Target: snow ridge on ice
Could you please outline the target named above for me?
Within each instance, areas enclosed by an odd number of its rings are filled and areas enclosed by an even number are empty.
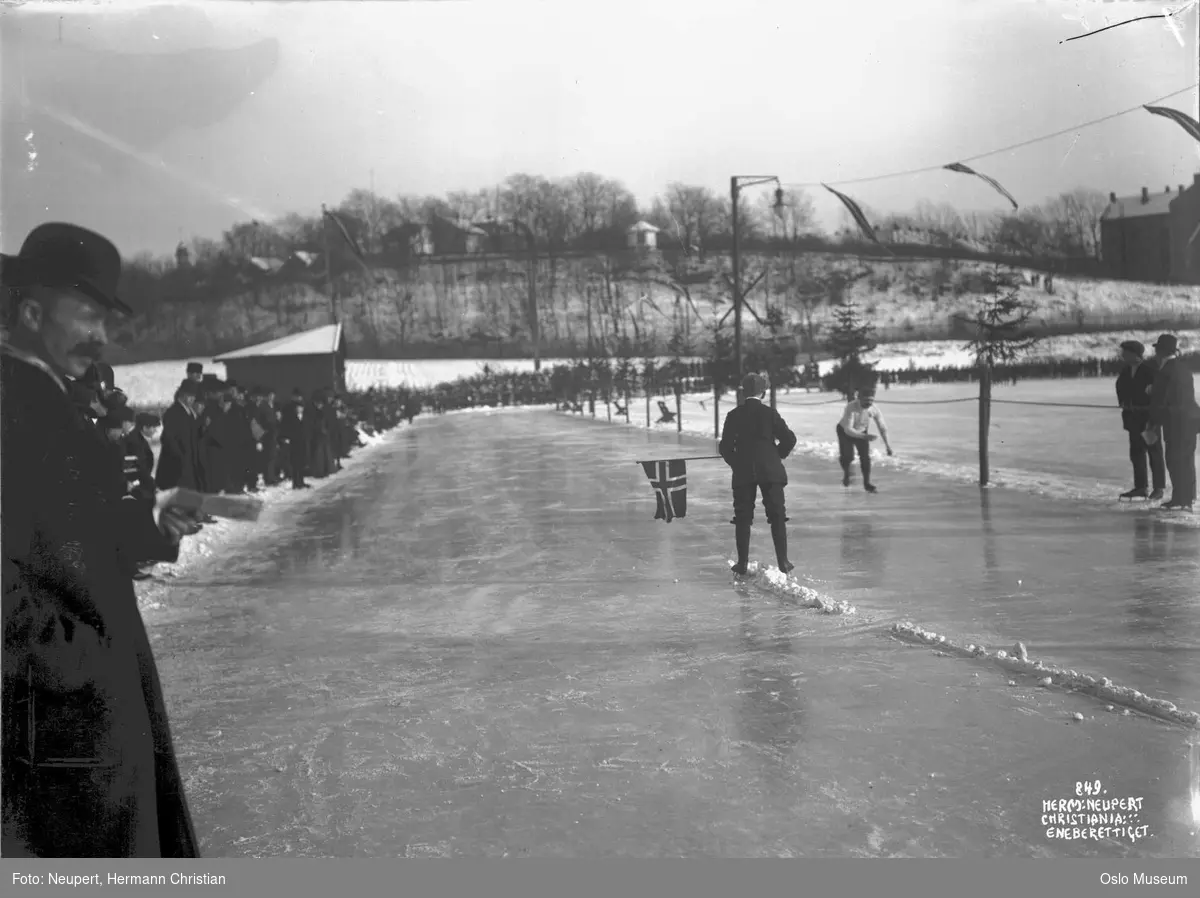
[[[782,572],[778,567],[761,565],[757,562],[750,562],[747,566],[747,574],[753,584],[759,589],[783,598],[793,599],[800,607],[811,608],[826,614],[854,615],[858,612],[853,605],[844,601],[833,600],[801,584],[794,578]],[[730,565],[734,564],[735,560],[729,560]]]
[[[1200,730],[1200,713],[1180,709],[1174,703],[1148,696],[1133,688],[1114,685],[1110,678],[1100,678],[1030,660],[1024,645],[1018,641],[1011,651],[1002,649],[992,652],[981,645],[960,643],[909,622],[892,624],[890,634],[903,641],[929,646],[948,655],[992,662],[1009,671],[1037,676],[1043,686],[1057,685],[1072,691],[1091,695],[1154,717]]]

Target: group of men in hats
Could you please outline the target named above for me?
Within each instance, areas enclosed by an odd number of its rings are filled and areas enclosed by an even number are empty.
[[[1122,424],[1128,434],[1129,454],[1134,476],[1134,487],[1121,495],[1122,499],[1144,499],[1155,501],[1162,500],[1169,476],[1172,494],[1160,507],[1167,510],[1192,510],[1196,499],[1196,475],[1195,456],[1200,425],[1200,408],[1196,401],[1193,374],[1179,361],[1177,337],[1164,333],[1155,341],[1153,358],[1145,359],[1145,346],[1134,339],[1120,344],[1124,365],[1116,380],[1116,391],[1122,415]]]
[[[245,390],[233,380],[223,382],[212,375],[206,375],[200,362],[187,365],[187,376],[176,389],[173,405],[163,414],[162,452],[155,480],[158,489],[182,487],[205,492],[230,494],[254,492],[290,478],[293,488],[308,489],[307,477],[324,478],[341,469],[342,462],[361,441],[354,420],[341,396],[320,389],[308,401],[297,388],[283,405],[278,405],[274,389],[257,387]]]
[[[200,853],[178,766],[156,665],[134,592],[133,574],[148,555],[169,559],[192,524],[171,509],[155,510],[141,446],[130,452],[132,435],[153,428],[153,419],[132,417],[106,366],[99,364],[111,313],[131,314],[116,292],[122,265],[116,246],[98,234],[73,225],[52,223],[30,231],[18,255],[1,258],[0,279],[4,304],[4,336],[0,361],[3,510],[0,527],[3,574],[2,765],[3,855],[7,857],[195,857]],[[126,454],[140,456],[127,466]]]

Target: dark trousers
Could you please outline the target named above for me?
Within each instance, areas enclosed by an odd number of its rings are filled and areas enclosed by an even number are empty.
[[[1133,468],[1135,489],[1143,490],[1148,487],[1147,466],[1148,460],[1154,490],[1164,490],[1166,485],[1166,473],[1163,444],[1161,439],[1152,445],[1147,445],[1140,432],[1129,431],[1129,455]]]
[[[1185,421],[1182,426],[1164,426],[1163,439],[1165,446],[1165,464],[1171,480],[1171,502],[1184,505],[1193,504],[1196,498],[1196,478],[1195,455],[1197,447],[1197,434],[1194,426]]]
[[[299,453],[291,454],[289,467],[291,471],[292,485],[296,488],[300,488],[305,486],[305,476],[307,472],[307,458]]]
[[[768,522],[786,521],[784,491],[786,485],[779,483],[756,483],[733,487],[734,520],[735,524],[753,524],[757,495],[761,490],[762,502]]]
[[[839,462],[844,471],[848,474],[856,452],[858,456],[864,480],[869,482],[871,470],[870,445],[869,440],[850,437],[839,422],[837,426],[837,434],[839,446]]]

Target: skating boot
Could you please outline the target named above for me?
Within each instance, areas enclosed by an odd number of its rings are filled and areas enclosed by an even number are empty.
[[[1163,499],[1164,491],[1160,488],[1156,488],[1150,493],[1149,497],[1149,501],[1159,501]]]
[[[751,529],[751,525],[738,523],[735,526],[735,538],[737,554],[737,563],[730,568],[736,576],[746,576],[747,570]]]
[[[877,493],[877,487],[869,482],[864,482],[864,489],[869,493]]]
[[[1136,488],[1121,494],[1119,498],[1123,500],[1147,499],[1147,492],[1145,488]],[[1159,491],[1159,498],[1161,498],[1161,491]]]
[[[786,521],[773,521],[770,526],[775,549],[778,567],[785,575],[794,570],[794,566],[788,558],[788,553],[786,529]]]
[[[844,469],[844,473],[842,481],[844,487],[849,487],[851,483],[851,473],[848,467]]]

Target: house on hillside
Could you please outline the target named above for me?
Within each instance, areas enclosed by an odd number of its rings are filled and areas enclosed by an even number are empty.
[[[451,221],[435,215],[429,225],[436,255],[466,255],[486,252],[490,235],[486,230],[472,223]]]
[[[485,251],[489,253],[502,254],[511,254],[528,250],[528,239],[510,223],[503,222],[491,219],[476,223],[474,226],[483,231],[487,236],[485,243]]]
[[[341,324],[324,326],[220,355],[212,361],[225,364],[228,378],[246,386],[260,385],[274,391],[281,400],[289,396],[298,387],[306,397],[319,389],[345,390],[346,341]]]
[[[1173,195],[1169,187],[1162,193],[1151,194],[1144,186],[1140,195],[1120,197],[1111,192],[1108,205],[1101,216],[1101,256],[1104,269],[1109,276],[1155,283],[1172,282],[1172,230],[1171,207],[1174,200],[1185,195],[1181,185]],[[1179,216],[1182,221],[1185,202]],[[1190,208],[1196,208],[1194,199]]]
[[[643,220],[637,222],[628,228],[626,232],[626,244],[629,249],[641,251],[651,251],[657,249],[657,236],[659,228]]]
[[[428,225],[416,223],[405,223],[386,232],[381,239],[383,253],[388,256],[396,257],[406,260],[433,255],[435,250],[432,233]]]

